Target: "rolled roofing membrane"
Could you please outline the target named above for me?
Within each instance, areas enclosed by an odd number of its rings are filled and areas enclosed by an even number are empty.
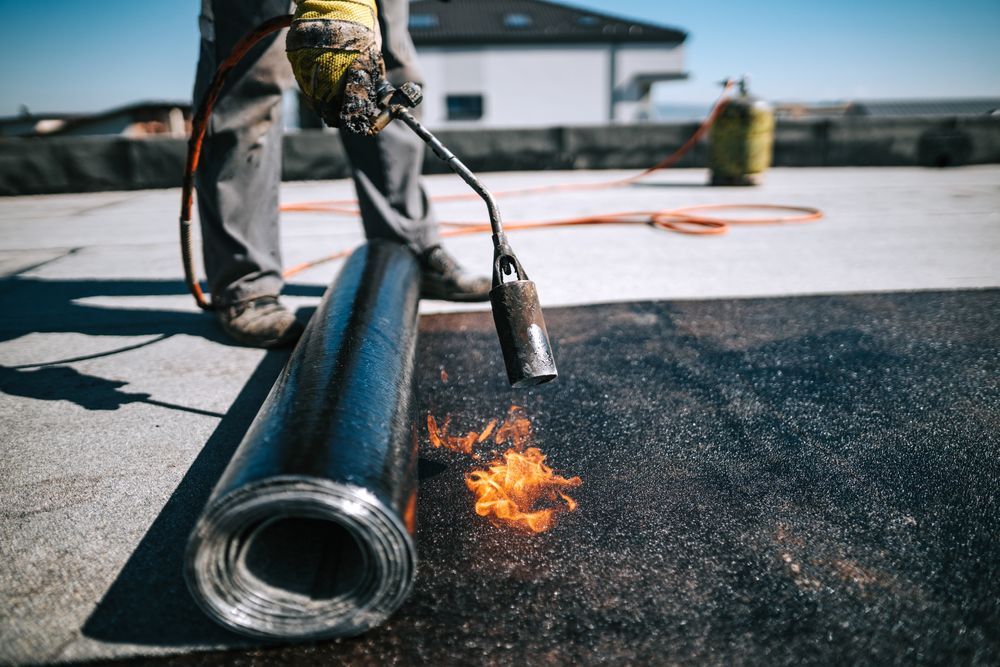
[[[402,604],[412,587],[416,572],[415,523],[417,439],[411,410],[420,274],[414,254],[396,243],[375,241],[355,251],[326,295],[223,475],[189,539],[185,567],[186,582],[200,607],[220,624],[244,634],[277,639],[311,639],[359,634],[383,622]]]

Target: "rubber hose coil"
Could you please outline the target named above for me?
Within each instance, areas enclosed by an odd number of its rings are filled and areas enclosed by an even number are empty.
[[[402,604],[412,587],[416,573],[415,526],[417,436],[413,414],[413,381],[420,274],[414,254],[397,243],[375,240],[354,252],[325,296],[214,491],[188,542],[184,576],[197,603],[209,616],[228,628],[253,636],[292,640],[357,635],[383,622]]]

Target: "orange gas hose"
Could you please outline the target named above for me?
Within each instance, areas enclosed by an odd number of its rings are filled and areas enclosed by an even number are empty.
[[[731,225],[799,223],[817,220],[824,216],[818,209],[810,207],[763,204],[709,204],[650,211],[630,211],[549,220],[508,222],[504,224],[506,230],[530,229],[605,224],[644,224],[668,231],[692,235],[717,235],[726,233]],[[193,184],[209,119],[228,74],[253,47],[268,35],[291,24],[291,15],[269,19],[240,40],[217,70],[206,95],[193,119],[183,184],[180,223],[182,257],[187,285],[200,308],[210,310],[214,307],[206,298],[194,274],[191,234],[191,214],[193,202]],[[632,184],[656,172],[673,166],[702,139],[724,108],[734,82],[728,79],[722,93],[705,119],[683,145],[654,166],[628,177],[593,183],[566,183],[502,191],[493,194],[498,197],[583,190],[592,191],[621,187]],[[280,210],[284,212],[316,211],[355,216],[359,214],[356,198],[284,204]],[[492,231],[489,223],[448,221],[439,223],[446,228],[441,235],[447,237]],[[282,274],[287,278],[324,263],[345,257],[353,251],[352,247],[286,269]],[[724,210],[757,210],[786,213],[765,217],[722,217],[705,214]],[[432,197],[439,203],[476,199],[479,195],[468,193]]]
[[[823,217],[823,213],[818,209],[812,207],[770,204],[707,204],[655,211],[618,212],[589,216],[539,221],[504,222],[505,231],[603,224],[638,224],[649,225],[667,231],[691,235],[718,235],[727,233],[730,225],[781,224],[815,221]],[[440,222],[442,226],[450,227],[440,233],[443,238],[491,231],[490,223]],[[348,248],[317,259],[295,265],[285,270],[282,276],[289,278],[306,270],[348,256],[355,248]],[[718,217],[696,214],[695,211],[719,211],[724,210],[744,210],[787,211],[787,215],[763,217]]]
[[[818,209],[810,207],[764,204],[709,204],[651,211],[616,212],[587,216],[535,221],[504,222],[505,231],[516,230],[606,224],[645,224],[667,231],[692,235],[718,235],[726,233],[731,225],[802,223],[820,219],[824,215]],[[728,79],[721,95],[694,133],[679,148],[655,165],[628,177],[593,183],[565,183],[494,192],[494,198],[582,190],[591,191],[615,188],[630,185],[660,170],[672,167],[699,142],[722,111],[734,82]],[[356,198],[284,204],[280,209],[284,212],[326,212],[345,215],[359,215]],[[492,231],[489,223],[442,221],[440,225],[450,228],[442,232],[441,236],[448,237]],[[338,251],[327,256],[290,267],[282,274],[287,278],[314,267],[349,255],[352,249]],[[755,210],[787,213],[766,217],[720,217],[707,215],[703,213],[724,210]],[[431,199],[438,203],[477,199],[475,192],[451,195],[436,196]]]

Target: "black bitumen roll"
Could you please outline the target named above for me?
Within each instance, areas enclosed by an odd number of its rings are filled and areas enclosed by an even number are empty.
[[[227,627],[245,634],[269,638],[298,639],[356,635],[382,622],[400,606],[412,587],[417,562],[414,541],[417,443],[412,416],[415,349],[420,275],[413,253],[397,244],[375,241],[355,251],[326,295],[218,484],[189,540],[184,574],[195,600],[210,617]]]

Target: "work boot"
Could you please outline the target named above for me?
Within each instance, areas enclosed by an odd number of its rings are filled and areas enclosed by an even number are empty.
[[[422,271],[421,298],[463,302],[488,301],[492,283],[489,278],[482,276],[473,276],[464,271],[455,259],[440,246],[434,246],[420,254],[419,259]]]
[[[264,348],[277,348],[289,346],[295,343],[301,335],[304,328],[290,311],[280,304],[276,296],[261,296],[221,307],[217,312],[218,319],[224,331],[232,338],[243,345]]]

